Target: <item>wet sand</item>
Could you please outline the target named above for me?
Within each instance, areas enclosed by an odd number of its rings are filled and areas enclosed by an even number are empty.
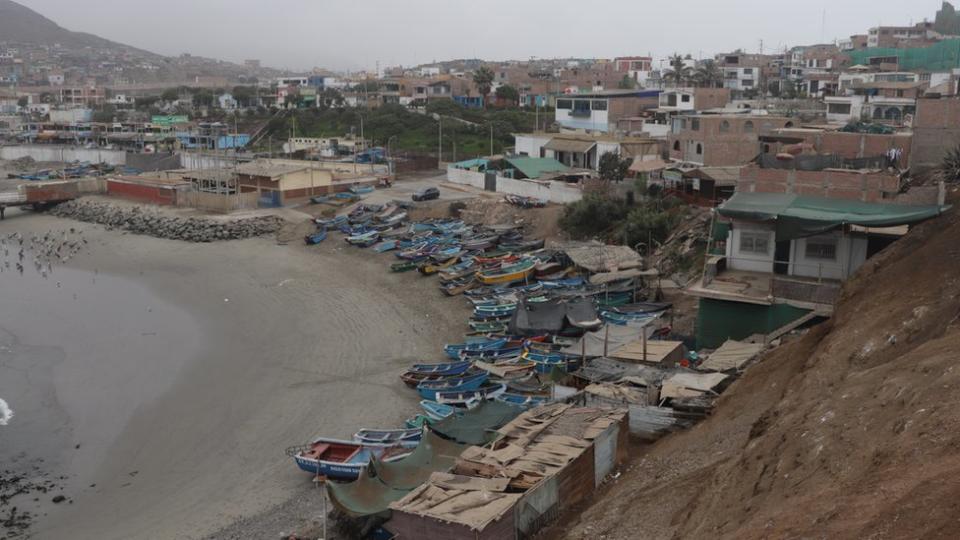
[[[387,273],[388,257],[348,248],[335,234],[322,247],[280,246],[268,238],[209,244],[190,244],[111,232],[89,225],[35,214],[10,212],[0,226],[0,236],[13,231],[29,234],[76,227],[84,230],[87,248],[48,276],[0,272],[0,348],[0,395],[15,412],[8,426],[0,426],[0,458],[16,454],[24,467],[41,459],[48,474],[65,476],[62,493],[73,501],[54,506],[41,499],[33,532],[35,538],[200,538],[242,518],[269,510],[310,487],[310,477],[296,470],[282,450],[320,435],[348,437],[359,427],[397,426],[416,411],[418,397],[401,384],[396,375],[413,359],[440,360],[440,344],[461,337],[467,310],[459,300],[442,298],[433,280]]]

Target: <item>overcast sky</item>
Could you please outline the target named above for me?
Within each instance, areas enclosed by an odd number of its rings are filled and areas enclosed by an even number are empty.
[[[187,53],[235,61],[256,57],[274,68],[307,69],[315,66],[341,70],[374,68],[378,60],[381,65],[410,65],[453,58],[522,59],[533,57],[606,57],[653,54],[657,58],[676,52],[707,56],[739,48],[752,52],[768,52],[789,46],[833,41],[881,24],[899,25],[933,18],[941,0],[812,0],[792,2],[763,2],[756,0],[482,0],[478,1],[444,0],[155,0],[17,0],[71,30],[82,31],[166,55]]]

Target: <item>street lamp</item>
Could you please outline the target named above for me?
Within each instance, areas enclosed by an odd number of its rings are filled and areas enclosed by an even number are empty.
[[[397,137],[397,135],[393,135],[388,138],[386,145],[388,170],[388,175],[393,176],[393,158],[391,150],[391,141]]]

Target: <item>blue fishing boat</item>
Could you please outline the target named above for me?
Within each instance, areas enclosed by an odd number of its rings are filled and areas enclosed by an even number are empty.
[[[348,215],[340,215],[332,218],[327,219],[319,218],[314,219],[314,221],[318,226],[326,228],[337,228],[348,223]]]
[[[420,403],[422,409],[424,410],[427,417],[434,421],[439,421],[457,413],[457,409],[450,405],[440,404],[431,400],[422,400]]]
[[[314,245],[319,244],[326,239],[328,234],[326,229],[319,229],[316,233],[309,235],[305,236],[305,243],[308,245]]]
[[[372,247],[373,251],[378,253],[382,253],[396,249],[398,244],[398,240],[383,240],[376,244]]]
[[[504,346],[507,342],[507,338],[498,338],[494,339],[483,337],[470,339],[461,344],[445,344],[444,350],[448,357],[452,359],[459,359],[461,355],[461,351],[469,350],[473,351],[498,349]]]
[[[479,389],[486,381],[489,376],[488,372],[480,372],[480,373],[461,378],[446,379],[437,381],[425,381],[417,385],[418,392],[424,399],[435,400],[436,396],[439,392],[455,392]]]
[[[370,429],[362,429],[355,433],[353,437],[354,441],[371,444],[394,444],[406,441],[411,442],[420,440],[423,432],[422,429],[410,428],[405,429],[390,429],[386,430]]]
[[[363,443],[333,439],[320,438],[307,445],[287,449],[287,455],[293,457],[298,467],[304,471],[331,479],[345,481],[355,480],[373,457],[377,457],[380,461],[391,462],[399,460],[409,455],[420,441],[411,441],[388,445]]]
[[[585,286],[587,282],[581,277],[570,278],[557,280],[539,280],[544,289],[573,289]]]
[[[407,372],[431,375],[439,375],[452,376],[459,375],[466,372],[471,367],[472,363],[468,361],[458,361],[460,362],[429,364],[414,364]]]
[[[482,350],[478,351],[468,350],[461,351],[461,358],[473,360],[496,360],[519,357],[523,352],[522,347],[518,346],[517,347],[489,350]]]
[[[354,185],[349,188],[350,192],[356,195],[363,195],[372,193],[376,189],[372,186],[366,185]]]
[[[534,396],[519,394],[505,392],[495,397],[495,400],[514,405],[521,406],[525,408],[533,408],[544,404],[550,401],[546,396]]]
[[[439,404],[466,407],[470,408],[477,405],[481,401],[489,399],[493,399],[506,392],[506,385],[501,383],[491,383],[472,390],[462,390],[437,392],[436,396],[436,400]]]
[[[345,239],[346,242],[359,247],[368,247],[379,241],[379,233],[376,231],[369,231],[361,234],[350,236]]]

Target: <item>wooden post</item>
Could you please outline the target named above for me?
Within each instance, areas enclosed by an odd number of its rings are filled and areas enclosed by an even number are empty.
[[[647,357],[647,346],[646,325],[641,329],[642,343],[642,357],[644,362],[647,362],[648,358]]]
[[[608,353],[608,347],[609,327],[609,323],[605,326],[604,345],[604,357],[607,357]]]
[[[586,359],[585,355],[586,345],[586,338],[587,334],[585,333],[582,337],[581,342],[582,348],[581,346],[581,351],[582,363],[585,364]]]

